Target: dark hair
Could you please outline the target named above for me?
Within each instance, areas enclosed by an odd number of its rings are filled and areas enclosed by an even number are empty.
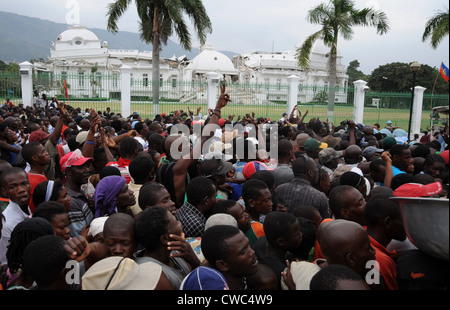
[[[23,159],[27,162],[31,164],[33,155],[36,155],[37,151],[37,148],[43,145],[39,142],[29,142],[22,147],[21,152]]]
[[[155,207],[145,209],[141,212],[136,220],[135,224],[136,230],[136,238],[139,243],[147,250],[151,250],[155,249],[159,246],[160,242],[160,237],[168,232],[168,228],[169,220],[167,214],[167,209],[163,207],[159,206],[153,206]]]
[[[242,189],[242,197],[246,204],[250,199],[254,199],[256,200],[261,195],[261,191],[268,188],[267,184],[260,180],[254,179],[249,179],[243,184]]]
[[[227,240],[242,232],[237,227],[229,225],[217,225],[209,228],[205,231],[202,237],[201,244],[202,252],[206,260],[215,268],[217,260],[224,259],[228,259],[227,252],[229,248],[226,245],[226,240]]]
[[[384,160],[380,159],[376,159],[372,161],[371,161],[369,165],[369,170],[375,172],[379,172],[379,167],[382,166],[386,167],[386,164]]]
[[[412,151],[412,156],[415,157],[419,157],[426,158],[430,153],[430,147],[426,145],[420,144],[418,144]]]
[[[402,155],[403,151],[409,148],[409,146],[407,145],[399,144],[395,144],[390,148],[389,152],[392,156],[397,155]]]
[[[208,178],[201,176],[192,179],[188,184],[186,188],[186,194],[188,202],[195,206],[202,202],[203,198],[210,197],[216,193],[213,181]]]
[[[435,162],[439,162],[444,164],[445,165],[446,163],[444,159],[441,155],[437,154],[430,154],[425,157],[424,167],[425,165],[430,166]]]
[[[137,156],[137,157],[133,159],[130,163],[128,168],[129,172],[135,183],[140,184],[142,184],[147,181],[151,172],[154,167],[154,163],[152,158],[144,156]]]
[[[273,245],[278,247],[276,243],[278,238],[285,238],[289,237],[292,225],[297,222],[297,218],[293,214],[285,212],[273,211],[268,213],[264,221],[263,226],[266,239],[269,244]]]
[[[51,284],[54,281],[60,276],[62,271],[66,266],[66,264],[69,259],[64,249],[65,241],[62,237],[54,235],[47,235],[39,238],[31,242],[25,249],[23,257],[23,270],[32,277],[38,286]]]
[[[235,206],[238,202],[234,200],[229,199],[227,200],[218,200],[211,210],[210,213],[212,215],[220,213],[224,213],[229,214],[229,209]]]
[[[312,278],[310,282],[310,290],[337,290],[337,284],[339,280],[344,280],[361,281],[362,279],[360,275],[350,268],[343,265],[333,264],[325,267],[319,270]]]
[[[312,220],[302,217],[296,217],[300,225],[300,230],[302,234],[302,241],[300,245],[297,249],[289,250],[295,254],[296,259],[308,261],[310,259],[309,255],[312,249],[315,245],[316,237],[316,230],[314,224],[315,224]]]
[[[313,221],[316,214],[316,212],[318,212],[317,208],[311,205],[294,205],[290,210],[289,212],[293,214],[294,216],[299,217],[305,218],[309,220]]]
[[[411,174],[404,173],[400,173],[402,174],[398,174],[392,178],[391,185],[392,190],[394,190],[395,191],[398,187],[407,183],[409,183],[413,182],[413,176],[409,175]]]
[[[341,209],[345,208],[347,200],[346,193],[350,191],[356,189],[352,186],[348,185],[339,185],[334,188],[330,191],[329,198],[329,205],[332,212],[335,216],[339,214]]]
[[[364,210],[364,214],[366,221],[367,226],[371,226],[372,227],[377,225],[379,219],[383,219],[389,216],[393,218],[401,218],[401,211],[399,205],[395,201],[388,199],[394,195],[379,194],[369,199],[366,205]]]
[[[35,187],[33,194],[33,203],[36,207],[40,205],[42,203],[46,201],[46,194],[49,181],[48,180],[42,182]],[[55,179],[54,183],[52,193],[49,199],[49,201],[56,201],[58,198],[64,185],[61,181]]]
[[[25,174],[27,177],[28,179],[27,173],[22,168],[18,167],[12,167],[7,169],[1,174],[0,179],[0,187],[3,187],[4,185],[4,180],[7,176],[15,174]]]
[[[272,171],[266,170],[259,170],[252,174],[252,175],[249,180],[250,180],[254,179],[263,181],[267,186],[270,190],[271,189],[274,187],[275,181],[275,177]]]
[[[282,139],[284,140],[280,140],[278,144],[278,156],[280,157],[284,157],[288,156],[292,151],[293,153],[293,147],[291,141],[287,139]]]
[[[121,176],[121,172],[120,171],[117,167],[113,166],[105,166],[100,170],[99,175],[100,180],[108,176],[117,175],[117,176]]]
[[[24,251],[27,245],[31,242],[43,236],[50,235],[54,235],[54,230],[51,224],[46,220],[42,218],[36,218],[27,218],[21,222],[17,224],[11,233],[10,242],[7,251],[6,255],[8,263],[8,267],[13,274],[17,272],[22,266],[23,262],[23,257]]]
[[[145,209],[148,206],[153,206],[157,203],[157,198],[156,194],[161,191],[161,190],[166,189],[165,186],[160,183],[156,182],[149,182],[151,183],[146,183],[139,189],[138,203],[141,209]]]
[[[139,146],[138,145],[138,141],[131,137],[125,137],[119,144],[119,153],[122,158],[129,158],[135,154]]]
[[[52,220],[55,215],[61,214],[65,214],[66,212],[64,207],[62,204],[55,201],[48,201],[40,203],[34,210],[33,213],[33,218],[43,218],[47,220],[50,224]]]

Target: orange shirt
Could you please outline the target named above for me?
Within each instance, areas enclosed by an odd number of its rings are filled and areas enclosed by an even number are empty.
[[[370,236],[369,235],[371,246],[376,250],[375,258],[379,265],[380,272],[383,277],[385,283],[386,289],[391,290],[398,290],[397,279],[397,267],[393,257],[395,257],[395,251],[392,252],[387,250],[386,248]]]

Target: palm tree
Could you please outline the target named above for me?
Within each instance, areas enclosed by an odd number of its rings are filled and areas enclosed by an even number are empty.
[[[441,41],[445,36],[449,35],[449,10],[447,7],[447,11],[439,11],[431,18],[427,21],[424,32],[422,37],[422,41],[424,42],[431,37],[431,45],[433,49],[436,49]]]
[[[162,43],[167,46],[167,41],[171,35],[175,33],[178,37],[181,45],[185,50],[191,50],[191,36],[187,25],[183,16],[187,16],[192,20],[195,31],[202,45],[206,42],[206,34],[212,32],[212,25],[201,0],[135,0],[137,10],[140,20],[139,30],[141,39],[148,44],[152,43],[152,75],[153,85],[152,89],[153,93],[153,111],[154,115],[159,114],[159,95],[160,73],[159,67],[160,63],[160,53]],[[108,15],[107,29],[114,33],[118,32],[117,21],[131,4],[132,0],[118,0],[108,5]]]
[[[321,39],[326,46],[330,47],[329,60],[329,84],[328,107],[328,117],[329,121],[333,122],[334,114],[335,90],[336,80],[336,67],[338,38],[340,34],[346,40],[351,40],[353,35],[353,26],[367,26],[376,27],[377,33],[381,35],[385,33],[389,30],[388,20],[384,12],[378,11],[371,8],[365,8],[361,10],[357,10],[354,6],[354,2],[350,0],[330,0],[329,4],[322,3],[308,11],[307,17],[307,21],[313,24],[319,24],[322,28],[318,31],[307,37],[303,43],[297,50],[298,65],[306,71],[309,67],[311,50],[316,40]]]

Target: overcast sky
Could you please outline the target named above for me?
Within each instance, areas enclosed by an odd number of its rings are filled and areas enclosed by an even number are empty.
[[[311,24],[306,21],[307,12],[316,5],[329,0],[202,0],[213,25],[213,33],[208,36],[207,42],[217,50],[226,50],[238,53],[246,53],[256,51],[281,51],[294,50],[297,45],[302,43],[307,36],[319,30],[321,26]],[[421,39],[426,21],[438,11],[447,11],[448,0],[355,0],[356,8],[372,7],[384,11],[390,22],[391,30],[383,36],[377,35],[374,28],[356,27],[353,40],[349,41],[340,38],[338,47],[343,57],[342,61],[346,66],[351,61],[357,59],[360,63],[360,70],[368,74],[381,65],[393,62],[417,62],[439,68],[442,61],[449,67],[449,37],[435,50],[430,47],[429,41],[423,43]],[[112,0],[0,0],[0,10],[62,23],[71,24],[79,18],[80,24],[93,28],[106,29],[107,17],[107,6]],[[138,32],[138,18],[134,3],[122,17],[119,23],[119,31]],[[194,47],[199,47],[198,40],[193,36]],[[79,15],[73,14],[78,6]],[[173,40],[177,42],[176,36]]]

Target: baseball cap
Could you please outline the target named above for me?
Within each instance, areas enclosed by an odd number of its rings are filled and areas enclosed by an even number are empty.
[[[380,149],[373,146],[368,146],[363,150],[362,155],[367,159],[371,157],[374,153],[380,153],[384,152],[384,149]]]
[[[103,259],[91,266],[82,278],[82,290],[154,290],[159,281],[162,272],[162,268],[159,264],[152,262],[147,262],[139,264],[130,258],[124,257],[112,256]]]
[[[400,186],[393,192],[393,195],[399,197],[423,197],[432,196],[440,193],[443,188],[441,182],[433,182],[435,183],[425,184],[427,185],[415,183],[407,183]]]
[[[180,290],[229,290],[229,287],[224,277],[218,270],[209,267],[201,266],[193,270],[189,275],[185,277],[180,287]]]
[[[82,131],[78,133],[76,137],[76,142],[78,142],[80,144],[84,143],[86,140],[88,135],[88,131]]]
[[[383,139],[383,145],[385,149],[388,148],[392,147],[393,145],[397,144],[397,142],[395,138],[393,137],[387,137]]]
[[[295,140],[298,145],[298,146],[303,148],[306,141],[310,139],[312,139],[312,137],[305,133],[299,133],[301,134],[297,135],[296,140]]]
[[[201,175],[206,177],[210,177],[225,174],[229,172],[232,168],[232,164],[229,162],[219,159],[211,158],[213,159],[207,159],[202,162],[199,169]]]
[[[221,117],[218,121],[218,125],[222,127],[225,125],[226,119],[222,118]]]
[[[79,149],[75,150],[75,151],[68,153],[61,158],[60,162],[61,170],[64,171],[67,167],[76,166],[80,166],[82,165],[89,160],[93,160],[93,158],[89,157],[84,157]]]
[[[388,124],[392,124],[392,122],[393,121],[389,120],[385,123]]]
[[[343,156],[343,151],[336,151],[335,149],[331,148],[325,148],[319,152],[319,160],[321,164],[324,164],[329,162],[333,160],[334,159],[339,158]]]
[[[29,142],[39,142],[47,138],[50,134],[47,133],[41,130],[36,130],[31,133],[29,137]]]
[[[258,161],[253,161],[246,163],[242,171],[242,173],[246,179],[249,179],[255,172],[263,170],[271,170],[269,169],[268,169],[267,165],[262,162]]]
[[[312,151],[316,149],[324,149],[328,147],[329,146],[325,143],[323,143],[317,139],[311,138],[313,139],[310,139],[305,142],[304,147],[305,151]]]

